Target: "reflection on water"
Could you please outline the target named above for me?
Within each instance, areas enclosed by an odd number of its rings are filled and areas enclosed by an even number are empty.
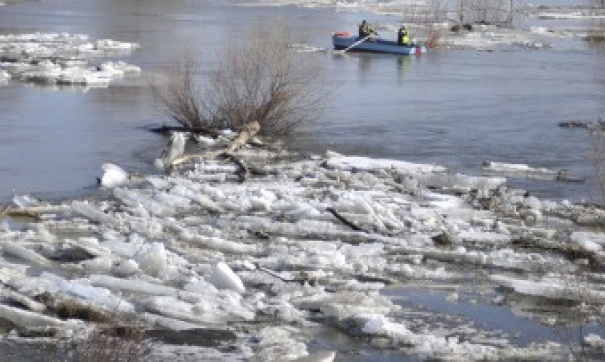
[[[401,57],[396,57],[397,62],[398,76],[400,81],[403,81],[405,78],[407,72],[408,74],[411,70],[411,57],[405,56],[399,56]]]
[[[560,326],[547,325],[529,316],[517,316],[510,308],[471,302],[463,300],[448,300],[448,293],[443,291],[412,288],[394,288],[383,293],[390,297],[396,303],[403,306],[407,310],[413,310],[416,318],[421,318],[417,311],[425,310],[427,317],[423,322],[430,326],[433,323],[437,322],[440,327],[452,328],[452,332],[464,339],[464,328],[460,328],[461,320],[456,320],[456,324],[449,326],[440,319],[439,315],[450,316],[460,316],[470,327],[471,337],[478,335],[488,336],[496,338],[503,337],[511,340],[515,346],[524,347],[536,343],[547,341],[557,341],[565,345],[573,343],[577,344],[582,341],[582,337],[592,333],[604,335],[605,331],[601,326],[591,324],[579,325],[574,321],[569,321],[568,325]],[[564,319],[572,316],[564,314],[569,313],[570,307],[560,308],[560,317]],[[542,303],[543,309],[547,307],[544,300],[537,300],[536,303]]]
[[[0,108],[11,110],[4,113],[2,137],[13,141],[0,143],[0,165],[4,168],[1,193],[40,193],[44,196],[52,197],[94,187],[96,178],[100,172],[100,165],[109,160],[117,160],[126,167],[135,171],[143,171],[146,167],[133,158],[133,152],[157,141],[153,134],[141,134],[133,137],[138,124],[151,118],[148,91],[140,87],[128,88],[93,89],[86,92],[75,87],[68,90],[54,91],[48,88],[37,88],[30,86],[12,85],[3,91],[11,93],[10,102],[3,98]]]

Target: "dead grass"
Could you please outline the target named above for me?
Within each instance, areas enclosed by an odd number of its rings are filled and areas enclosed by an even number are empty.
[[[112,320],[111,316],[104,312],[100,310],[92,308],[87,305],[75,302],[75,301],[70,300],[68,301],[63,301],[59,302],[56,308],[56,312],[58,316],[63,319],[81,319],[79,320],[98,322],[107,323]]]
[[[70,362],[132,362],[143,361],[150,352],[150,341],[145,339],[145,329],[135,323],[117,321],[115,320],[107,323],[101,323],[96,325],[84,339],[76,337],[68,342],[66,346],[66,356],[65,361]]]

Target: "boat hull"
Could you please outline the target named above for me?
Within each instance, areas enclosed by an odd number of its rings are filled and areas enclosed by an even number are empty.
[[[347,51],[365,52],[384,53],[400,55],[419,55],[427,52],[426,46],[421,45],[401,46],[394,41],[382,39],[375,39],[371,40],[367,40],[356,45]],[[335,32],[332,36],[333,45],[335,50],[345,50],[360,40],[358,37],[350,35],[343,35]]]

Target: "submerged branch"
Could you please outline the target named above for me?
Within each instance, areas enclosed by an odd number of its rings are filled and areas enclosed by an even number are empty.
[[[207,127],[196,127],[194,128],[182,126],[176,126],[163,125],[150,128],[150,131],[154,133],[161,134],[167,136],[174,132],[189,132],[197,134],[203,134],[215,137],[219,136],[220,132],[216,129],[211,128]]]
[[[346,219],[342,214],[338,213],[335,209],[331,207],[327,207],[326,210],[327,211],[331,213],[333,215],[340,221],[351,228],[352,230],[356,231],[360,231],[366,233],[371,233],[371,231],[354,224],[354,223]]]

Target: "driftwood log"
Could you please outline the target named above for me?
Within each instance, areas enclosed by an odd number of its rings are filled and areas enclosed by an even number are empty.
[[[351,228],[352,230],[367,233],[371,233],[370,231],[357,225],[350,221],[345,218],[342,214],[338,213],[335,209],[331,207],[327,207],[325,210],[329,212],[344,224]]]
[[[211,158],[222,156],[233,162],[238,166],[238,170],[237,174],[241,181],[243,181],[247,178],[249,171],[245,163],[233,153],[248,143],[260,130],[260,123],[257,121],[252,121],[247,123],[233,140],[223,149],[207,154],[193,154],[183,155],[172,160],[170,166],[176,166],[185,162],[193,158],[202,158],[206,157]]]
[[[256,121],[246,123],[243,128],[239,133],[237,137],[227,146],[223,153],[232,153],[246,144],[260,131],[260,122]]]
[[[218,130],[210,128],[192,128],[181,126],[177,126],[161,125],[161,126],[149,128],[151,132],[169,136],[173,132],[188,132],[196,134],[204,134],[216,137],[220,135],[220,133]]]
[[[239,178],[240,182],[242,182],[246,180],[249,174],[249,169],[247,165],[240,159],[236,157],[233,153],[227,152],[223,152],[219,155],[228,159],[232,162],[235,163],[238,168],[237,175]]]

